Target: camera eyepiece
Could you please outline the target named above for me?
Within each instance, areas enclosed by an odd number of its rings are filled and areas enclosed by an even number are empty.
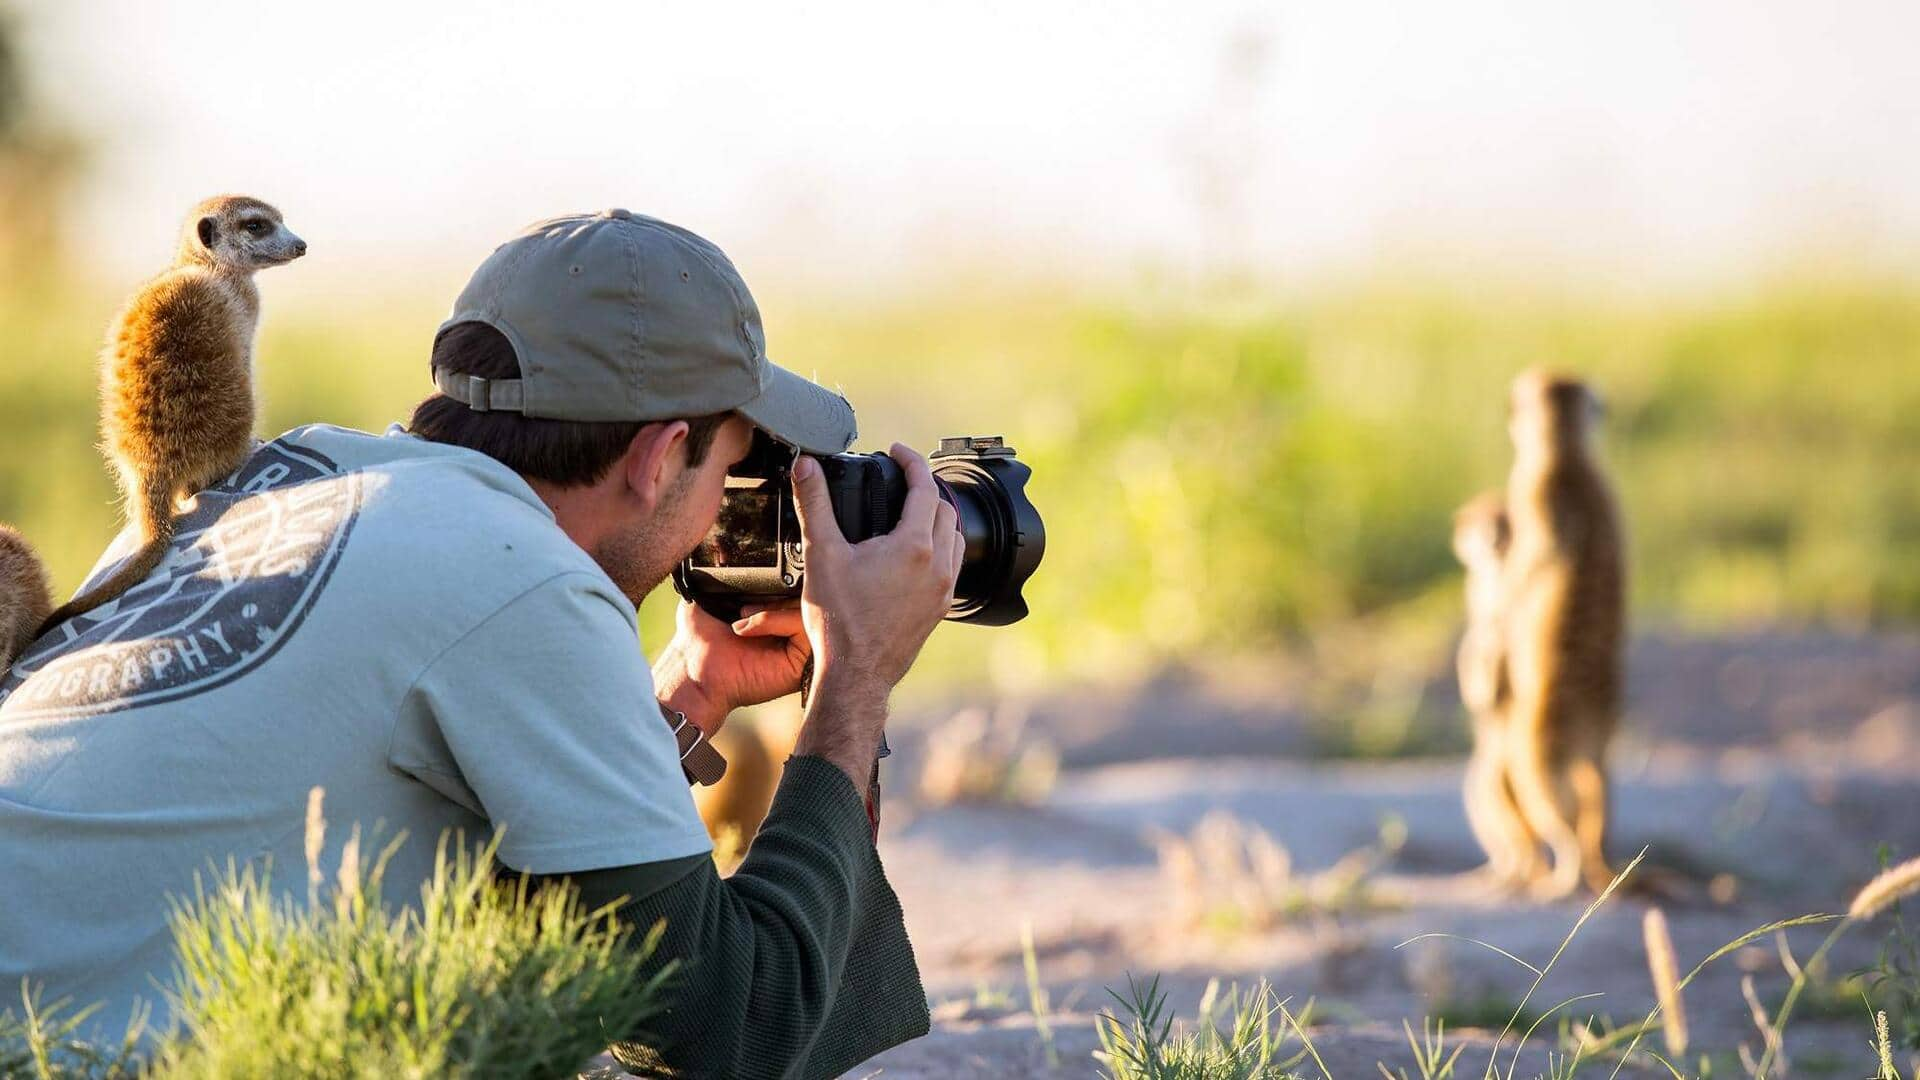
[[[946,437],[928,459],[942,499],[954,506],[966,548],[948,620],[986,625],[1009,625],[1028,614],[1022,588],[1045,554],[1045,526],[1025,490],[1032,471],[1000,437]],[[730,472],[720,514],[708,536],[672,575],[677,592],[715,616],[731,622],[745,605],[777,602],[800,595],[805,555],[800,539],[789,472],[794,452],[760,433],[749,456]],[[831,455],[819,458],[838,526],[849,541],[856,543],[890,531],[898,521],[906,494],[905,474],[887,453]]]

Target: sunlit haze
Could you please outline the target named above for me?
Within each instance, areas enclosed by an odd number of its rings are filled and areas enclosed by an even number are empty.
[[[716,5],[617,3],[332,4],[41,2],[25,9],[44,95],[100,146],[71,234],[115,281],[163,259],[180,209],[209,192],[240,189],[278,202],[314,244],[308,279],[450,281],[519,225],[551,213],[618,205],[675,219],[715,237],[754,274],[870,288],[941,270],[1108,279],[1148,271],[1235,270],[1282,278],[1398,260],[1457,261],[1662,280],[1739,273],[1814,247],[1883,262],[1907,259],[1920,237],[1920,7],[1905,1],[1575,5],[1468,0],[1452,4],[1079,3]]]

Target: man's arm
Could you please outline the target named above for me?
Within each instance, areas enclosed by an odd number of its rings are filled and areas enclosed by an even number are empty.
[[[666,926],[655,959],[680,961],[684,973],[672,989],[669,1010],[640,1032],[619,1033],[615,1057],[638,1075],[698,1077],[820,1077],[837,1075],[860,1061],[929,1030],[926,1003],[896,897],[885,879],[870,833],[864,801],[840,768],[817,756],[790,758],[770,811],[742,866],[723,881],[707,856],[568,875],[590,908],[621,901],[617,916],[639,937],[663,918]]]

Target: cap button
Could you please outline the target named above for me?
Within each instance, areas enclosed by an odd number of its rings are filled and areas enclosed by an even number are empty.
[[[623,208],[612,208],[601,212],[600,216],[603,218],[623,220],[631,219],[632,215],[631,212]]]

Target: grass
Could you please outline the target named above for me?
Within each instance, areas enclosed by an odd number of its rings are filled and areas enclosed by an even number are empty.
[[[1764,924],[1720,946],[1677,980],[1661,966],[1674,958],[1651,957],[1656,1002],[1642,1021],[1618,1027],[1603,1021],[1573,1022],[1572,1006],[1600,995],[1576,995],[1544,1009],[1531,1008],[1535,995],[1585,925],[1641,863],[1643,851],[1583,911],[1550,957],[1536,965],[1486,942],[1471,942],[1509,959],[1534,976],[1520,997],[1493,999],[1475,1015],[1427,1016],[1417,1038],[1410,1022],[1402,1021],[1415,1073],[1375,1063],[1386,1080],[1451,1080],[1460,1066],[1465,1044],[1446,1049],[1447,1026],[1498,1027],[1481,1074],[1483,1080],[1515,1080],[1521,1054],[1549,1018],[1560,1017],[1558,1050],[1545,1048],[1541,1078],[1571,1080],[1585,1067],[1605,1068],[1611,1080],[1631,1061],[1683,1080],[1688,1073],[1704,1078],[1732,1071],[1736,1062],[1751,1080],[1786,1075],[1782,1049],[1795,1002],[1834,943],[1845,933],[1896,907],[1902,898],[1920,891],[1920,860],[1890,867],[1861,890],[1847,915],[1806,915]],[[1273,1077],[1298,1075],[1292,1070],[1310,1057],[1322,1080],[1335,1080],[1307,1033],[1304,1019],[1294,1018],[1264,982],[1244,999],[1230,991],[1224,1011],[1216,1000],[1217,982],[1210,984],[1195,1024],[1180,1027],[1171,1018],[1156,976],[1143,984],[1130,976],[1126,995],[1108,990],[1119,1007],[1099,1017],[1100,1059],[1112,1080],[1212,1080],[1217,1077]],[[1754,996],[1750,978],[1743,987],[1765,1039],[1758,1055],[1742,1044],[1737,1055],[1700,1053],[1690,1066],[1681,1034],[1671,1059],[1643,1043],[1648,1035],[1662,1030],[1673,1040],[1677,1032],[1663,1023],[1662,1013],[1706,967],[1750,944],[1791,928],[1824,923],[1834,926],[1805,966],[1783,951],[1783,961],[1794,978],[1782,1002],[1771,1012]],[[1875,1078],[1900,1080],[1895,1040],[1885,1007],[1874,1002],[1870,988],[1853,1015],[1865,1017]],[[1842,1076],[1859,1062],[1816,1051],[1793,1063],[1797,1073]],[[1648,932],[1651,953],[1672,952],[1662,917]],[[1273,1062],[1284,1034],[1300,1039],[1301,1053],[1283,1064]],[[1869,985],[1897,1002],[1907,987],[1887,988],[1895,973]],[[1906,949],[1904,924],[1896,920],[1890,949]],[[1887,970],[1884,950],[1875,970]]]
[[[17,1016],[11,1009],[0,1013],[0,1077],[40,1080],[133,1080],[141,1065],[136,1043],[144,1024],[137,1016],[122,1043],[112,1046],[95,1043],[83,1037],[81,1028],[98,1008],[72,1009],[68,999],[47,1003],[24,980],[21,989],[22,1009]]]
[[[1028,590],[1035,615],[1014,629],[951,628],[936,636],[916,683],[929,690],[964,682],[1016,695],[1064,678],[1105,678],[1226,651],[1311,650],[1315,708],[1360,731],[1358,754],[1417,738],[1429,680],[1445,668],[1458,582],[1447,542],[1452,507],[1504,475],[1503,387],[1518,368],[1547,361],[1588,374],[1611,402],[1607,443],[1634,542],[1633,609],[1644,618],[1706,628],[1786,621],[1868,626],[1920,617],[1920,492],[1903,482],[1920,464],[1920,281],[1807,278],[1736,292],[1643,302],[1366,281],[1319,293],[1218,298],[961,291],[867,306],[815,303],[762,286],[781,360],[842,387],[859,406],[865,447],[899,438],[923,446],[952,431],[1002,431],[1035,468],[1032,492],[1050,523],[1049,556]],[[0,512],[42,546],[63,589],[72,587],[113,530],[112,491],[93,449],[93,359],[113,298],[19,286],[0,299]],[[317,420],[379,430],[427,391],[425,352],[445,297],[357,298],[320,310],[295,276],[269,284],[260,362],[266,433]],[[647,605],[648,633],[664,631],[662,600]]]
[[[650,961],[661,927],[636,943],[608,909],[584,911],[568,889],[530,891],[524,879],[505,883],[494,876],[491,844],[480,851],[443,839],[436,868],[415,906],[389,906],[380,894],[384,859],[362,860],[355,837],[329,883],[309,883],[316,901],[303,909],[272,887],[266,872],[229,867],[212,886],[174,905],[173,932],[181,964],[169,994],[178,1025],[157,1035],[141,1063],[125,1048],[97,1048],[76,1037],[86,1013],[40,1008],[30,996],[23,1017],[0,1016],[0,1075],[50,1080],[110,1080],[137,1075],[153,1080],[237,1080],[263,1076],[349,1080],[404,1077],[533,1079],[571,1074],[613,1041],[627,1039],[664,1008],[675,966]]]
[[[991,713],[982,708],[965,708],[929,728],[917,790],[922,801],[936,806],[965,802],[1033,805],[1043,801],[1052,789],[1059,770],[1057,751],[1045,737],[1026,734],[1024,711],[1003,706]]]
[[[1153,836],[1161,871],[1176,895],[1171,914],[1180,925],[1204,928],[1226,937],[1266,930],[1281,924],[1391,909],[1400,905],[1399,898],[1385,895],[1377,888],[1376,876],[1405,842],[1405,821],[1391,816],[1382,822],[1378,842],[1350,852],[1318,873],[1296,873],[1290,853],[1263,828],[1219,809],[1204,816],[1187,836],[1158,831]]]
[[[1243,995],[1233,986],[1221,997],[1218,980],[1208,983],[1194,1023],[1178,1028],[1167,1012],[1165,996],[1156,977],[1143,984],[1130,978],[1126,996],[1110,991],[1121,1011],[1102,1013],[1097,1021],[1100,1050],[1094,1053],[1109,1080],[1275,1080],[1293,1075],[1292,1068],[1312,1052],[1302,1029],[1263,980]],[[1304,1048],[1291,1059],[1277,1060],[1288,1039],[1299,1035]]]

